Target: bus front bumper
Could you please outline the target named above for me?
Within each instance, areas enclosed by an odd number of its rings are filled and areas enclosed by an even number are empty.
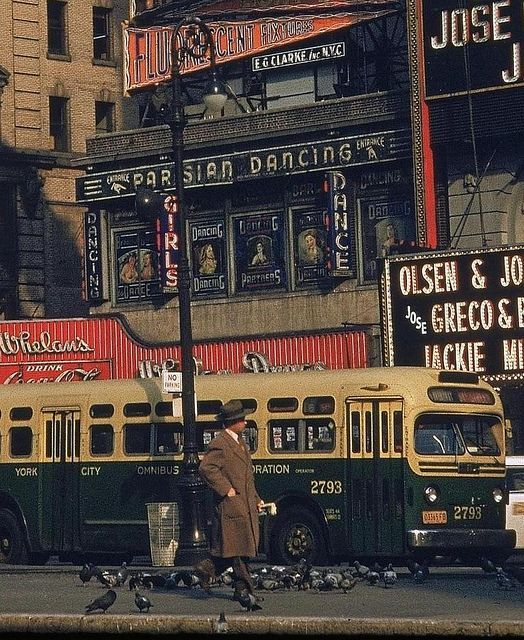
[[[516,532],[512,530],[484,529],[415,529],[407,531],[407,546],[412,551],[433,551],[437,552],[486,550],[487,549],[512,551],[516,543]]]

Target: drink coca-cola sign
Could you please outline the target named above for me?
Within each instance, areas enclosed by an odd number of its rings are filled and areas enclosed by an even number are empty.
[[[0,365],[0,382],[5,385],[10,384],[85,381],[97,379],[107,379],[111,377],[111,368],[109,362],[97,361],[91,362],[62,362],[58,363],[49,362],[41,364]]]

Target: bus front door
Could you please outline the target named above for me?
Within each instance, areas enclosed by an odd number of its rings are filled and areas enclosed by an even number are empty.
[[[43,515],[48,524],[45,537],[51,549],[57,551],[71,551],[80,546],[79,529],[79,467],[80,445],[80,411],[73,409],[61,409],[53,411],[44,411],[45,437],[45,454],[49,476],[44,492],[48,498],[43,502],[48,504],[48,513]]]
[[[402,553],[404,546],[403,472],[402,459],[402,401],[398,399],[362,400],[354,399],[347,402],[348,447],[347,482],[349,489],[349,534],[352,552],[356,555],[393,555]]]

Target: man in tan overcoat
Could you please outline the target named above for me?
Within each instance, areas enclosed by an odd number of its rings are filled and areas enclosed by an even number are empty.
[[[246,589],[253,594],[253,586],[246,560],[257,555],[259,539],[259,526],[258,517],[264,503],[256,492],[251,457],[244,441],[240,436],[246,425],[245,416],[249,413],[237,399],[224,404],[221,411],[216,417],[223,422],[224,428],[211,442],[199,466],[199,473],[214,494],[214,507],[210,551],[210,558],[203,560],[195,567],[195,571],[201,578],[204,589],[209,590],[211,580],[232,565],[236,598],[242,591]]]

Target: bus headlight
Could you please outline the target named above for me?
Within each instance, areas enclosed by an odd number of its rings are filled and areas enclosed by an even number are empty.
[[[493,498],[496,503],[501,503],[504,497],[503,492],[500,488],[494,488],[492,492]]]
[[[431,486],[427,486],[424,490],[424,496],[427,502],[431,504],[436,502],[438,498],[438,492],[436,488]]]

